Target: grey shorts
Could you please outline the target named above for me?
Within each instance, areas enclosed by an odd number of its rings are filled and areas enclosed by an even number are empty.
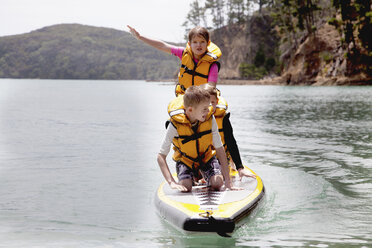
[[[203,167],[199,171],[204,178],[207,182],[209,185],[209,181],[212,176],[217,175],[221,175],[221,171],[219,162],[214,155]],[[176,163],[176,169],[179,181],[187,179],[196,179],[200,178],[199,174],[195,175],[192,169],[180,161]]]

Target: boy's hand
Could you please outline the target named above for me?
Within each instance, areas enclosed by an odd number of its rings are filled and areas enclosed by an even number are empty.
[[[182,192],[186,192],[188,191],[186,187],[182,185],[175,182],[171,182],[169,185],[172,189],[176,189]]]
[[[238,170],[240,178],[241,181],[244,176],[254,178],[256,178],[256,175],[253,174],[249,171],[243,168]]]

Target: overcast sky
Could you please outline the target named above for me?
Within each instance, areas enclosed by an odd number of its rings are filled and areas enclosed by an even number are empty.
[[[178,42],[183,41],[184,31],[182,25],[189,10],[189,6],[192,0],[0,0],[0,36],[26,33],[50,25],[65,23],[76,23],[102,27],[107,27],[127,31],[126,25],[128,24],[134,27],[141,33],[151,37],[168,41]]]

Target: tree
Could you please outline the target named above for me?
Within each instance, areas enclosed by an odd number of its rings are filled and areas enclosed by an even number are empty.
[[[287,42],[291,45],[289,46],[292,47],[296,48],[298,45],[297,37],[296,32],[297,34],[297,30],[295,19],[293,15],[294,10],[293,7],[292,0],[276,0],[275,3],[274,12],[273,16],[276,21],[277,24],[280,29],[280,32],[283,34],[282,43]]]
[[[306,35],[311,35],[315,33],[315,13],[321,9],[318,5],[320,0],[276,0],[274,5],[275,11],[274,17],[279,26],[282,33],[284,33],[284,40],[288,41],[291,47],[297,48],[298,44],[298,36],[302,35],[300,31],[306,31]]]
[[[274,4],[274,0],[252,0],[259,5],[259,13],[262,13],[262,8],[266,5],[272,5]]]
[[[247,4],[245,0],[228,0],[228,11],[227,15],[228,19],[228,23],[241,23],[245,21],[246,19],[246,10],[247,12],[246,4]]]
[[[337,27],[340,27],[342,31],[344,47],[347,49],[347,59],[351,65],[359,64],[362,66],[359,69],[363,70],[372,75],[372,39],[371,35],[372,31],[372,21],[371,0],[333,0],[333,5],[341,14],[341,20],[337,18],[333,18],[329,23]],[[350,73],[356,72],[352,66]],[[359,40],[355,39],[359,37]]]
[[[315,25],[314,16],[314,12],[320,10],[320,9],[316,2],[318,0],[296,0],[295,7],[294,5],[295,9],[294,15],[298,18],[298,26],[300,30],[304,30],[306,29],[308,35],[313,34],[314,32],[314,23]]]
[[[225,0],[206,0],[205,4],[205,8],[206,12],[208,9],[212,17],[212,20],[214,28],[221,28],[224,24],[225,20],[224,13]]]
[[[200,25],[204,26],[211,29],[217,29],[222,27],[228,23],[242,23],[246,21],[249,15],[249,11],[251,10],[254,3],[259,3],[262,9],[262,6],[272,4],[274,0],[206,0],[202,1],[194,0],[190,5],[190,10],[183,25],[187,32],[193,27]],[[207,18],[207,14],[210,14],[209,18]],[[204,6],[201,5],[204,1]],[[211,26],[206,25],[211,23]]]
[[[254,60],[254,64],[256,67],[260,67],[264,65],[265,64],[266,56],[265,58],[265,53],[262,45],[260,45],[258,50],[255,56]]]
[[[372,15],[371,4],[371,0],[356,0],[356,8],[359,14],[358,17],[356,25],[357,25],[359,33],[358,36],[359,40],[360,39],[362,47],[366,49],[369,53],[372,53],[372,34],[371,36],[372,30]],[[368,55],[372,56],[372,54]]]
[[[199,1],[198,0],[194,0],[190,5],[190,10],[187,15],[186,20],[182,25],[185,29],[186,33],[188,33],[193,27],[200,26],[207,26],[206,23],[205,12],[205,8],[199,5]],[[203,21],[203,25],[202,23]]]

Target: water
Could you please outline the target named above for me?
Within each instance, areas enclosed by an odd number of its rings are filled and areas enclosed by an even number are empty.
[[[167,118],[166,105],[173,97],[173,85],[165,83],[148,83],[141,81],[75,81],[53,80],[19,80],[1,79],[0,84],[0,247],[372,247],[372,87],[288,87],[266,86],[219,86],[229,105],[232,125],[244,161],[263,178],[266,189],[266,196],[258,207],[234,233],[232,238],[223,238],[213,234],[192,234],[179,231],[160,219],[156,214],[153,202],[154,192],[162,180],[156,157],[164,132],[164,122]],[[174,171],[173,162],[169,159],[172,171]]]

